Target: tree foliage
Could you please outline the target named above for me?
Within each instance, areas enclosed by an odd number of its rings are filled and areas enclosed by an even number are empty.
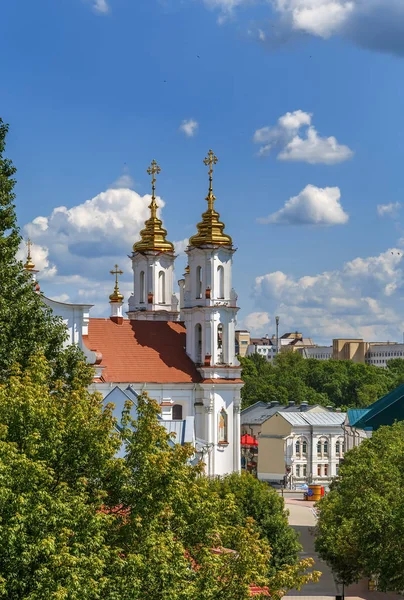
[[[263,356],[256,354],[240,359],[243,369],[242,376],[245,382],[242,392],[243,407],[246,407],[258,401],[278,401],[282,404],[287,404],[291,400],[299,404],[303,401],[313,404],[345,408],[350,407],[363,407],[372,403],[404,382],[404,359],[394,359],[389,361],[386,369],[371,365],[355,363],[351,361],[305,359],[298,353],[286,352],[278,355],[272,365]]]
[[[145,395],[139,397],[136,421],[130,415],[132,406],[128,404],[117,429],[111,406],[104,407],[99,396],[88,391],[79,368],[72,373],[70,383],[51,380],[52,366],[42,354],[31,356],[25,369],[13,367],[7,381],[0,385],[0,598],[39,600],[46,598],[77,600],[142,600],[147,597],[157,600],[222,600],[247,600],[250,584],[267,586],[274,595],[302,584],[314,576],[306,571],[312,563],[294,561],[295,538],[287,533],[281,501],[267,495],[273,509],[264,507],[266,495],[249,479],[238,482],[235,475],[222,485],[201,476],[201,464],[189,464],[195,450],[177,445],[158,421],[159,406]],[[248,509],[246,493],[250,490],[257,502],[256,513]],[[284,534],[287,548],[282,554],[281,539]],[[270,524],[270,510],[277,514]]]
[[[41,296],[34,291],[31,278],[24,270],[21,263],[15,259],[21,240],[16,218],[14,202],[15,198],[14,189],[15,182],[14,177],[16,170],[9,159],[4,157],[6,138],[8,127],[0,118],[0,283],[0,381],[4,381],[8,374],[12,365],[17,362],[24,368],[28,364],[31,354],[41,350],[53,365],[52,376],[56,379],[76,366],[81,361],[81,354],[77,349],[63,350],[66,337],[66,330],[61,320],[53,316],[51,312],[41,300]],[[87,379],[91,376],[88,371]]]
[[[401,592],[404,588],[404,423],[400,422],[390,427],[383,427],[373,434],[373,437],[347,453],[341,465],[338,478],[332,483],[330,492],[319,504],[319,517],[316,535],[316,548],[319,553],[328,563],[340,580],[348,584],[365,577],[376,579],[379,590]]]

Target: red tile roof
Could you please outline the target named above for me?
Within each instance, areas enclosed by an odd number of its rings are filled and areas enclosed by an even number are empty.
[[[93,318],[89,321],[88,336],[83,336],[84,343],[90,350],[102,353],[102,359],[98,366],[105,367],[102,371],[102,380],[106,382],[125,383],[186,383],[199,382],[201,378],[194,364],[185,352],[185,327],[180,323],[157,321],[131,321],[125,319],[120,326],[109,319]]]

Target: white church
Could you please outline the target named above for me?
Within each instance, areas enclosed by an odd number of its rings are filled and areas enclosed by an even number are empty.
[[[158,217],[155,192],[156,176],[161,170],[154,160],[147,171],[152,177],[152,194],[149,217],[131,254],[134,288],[128,302],[128,310],[124,311],[124,299],[119,290],[119,268],[115,265],[115,288],[110,297],[110,318],[94,318],[90,316],[91,305],[62,303],[42,296],[45,303],[64,320],[68,329],[70,343],[78,344],[95,368],[94,389],[101,393],[105,400],[113,402],[120,413],[127,398],[136,404],[137,394],[145,391],[160,404],[162,424],[176,435],[175,441],[179,443],[191,442],[206,465],[207,475],[222,475],[240,470],[240,392],[243,385],[240,366],[235,354],[235,335],[237,308],[237,296],[232,286],[232,265],[234,249],[231,237],[224,232],[224,225],[214,207],[215,199],[212,186],[213,167],[217,162],[216,156],[210,151],[204,163],[209,167],[209,191],[206,198],[208,206],[187,249],[188,263],[183,278],[178,281],[179,293],[174,292],[174,246],[167,238],[167,233]],[[29,255],[25,267],[35,276],[35,268]]]

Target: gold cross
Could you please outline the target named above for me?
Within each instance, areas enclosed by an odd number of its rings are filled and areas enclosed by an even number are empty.
[[[155,199],[155,191],[156,175],[160,174],[161,170],[160,166],[159,166],[155,160],[153,160],[150,166],[147,170],[147,174],[152,175],[152,199]]]
[[[213,178],[213,166],[217,164],[218,160],[218,159],[212,150],[209,150],[208,155],[203,161],[206,166],[209,166],[209,196],[210,198],[213,194],[212,180]]]
[[[111,269],[110,274],[115,275],[115,291],[119,291],[118,284],[118,275],[122,275],[124,271],[120,270],[117,264],[116,263],[114,267],[115,269],[116,270],[112,270]]]

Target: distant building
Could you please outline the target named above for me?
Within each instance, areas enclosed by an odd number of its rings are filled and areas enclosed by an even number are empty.
[[[372,436],[373,431],[384,425],[391,425],[396,421],[404,421],[404,383],[394,390],[367,407],[362,409],[348,409],[344,424],[346,449],[349,449],[359,445],[363,440]]]
[[[404,344],[393,342],[366,342],[362,339],[341,339],[334,339],[332,346],[307,346],[301,347],[297,346],[296,350],[305,358],[314,358],[320,360],[349,360],[356,363],[369,364],[381,367],[386,367],[389,360],[396,358],[404,358]]]
[[[236,355],[238,355],[242,357],[246,356],[248,348],[250,344],[250,332],[247,330],[236,330],[235,335],[235,351]]]
[[[331,412],[323,408],[323,410],[299,411],[278,411],[263,423],[259,437],[257,476],[260,480],[279,483],[287,481],[288,487],[293,488],[304,483],[315,483],[327,486],[333,477],[338,474],[339,464],[343,457],[345,449],[343,425],[346,417],[345,413],[337,412]]]
[[[247,355],[258,354],[266,358],[267,360],[272,361],[277,353],[276,339],[266,336],[259,338],[251,338],[250,343],[247,350]]]

